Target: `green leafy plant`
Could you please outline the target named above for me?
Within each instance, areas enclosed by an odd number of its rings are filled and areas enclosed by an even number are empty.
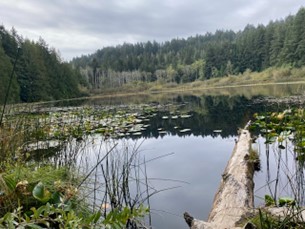
[[[265,206],[276,206],[276,201],[269,195],[265,195]]]
[[[34,198],[35,198],[40,201],[40,202],[45,203],[49,201],[51,199],[52,195],[48,190],[43,184],[42,182],[39,182],[34,188],[32,192]]]

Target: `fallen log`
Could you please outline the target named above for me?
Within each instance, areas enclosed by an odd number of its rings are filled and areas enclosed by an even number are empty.
[[[219,189],[215,196],[212,209],[209,215],[207,222],[195,219],[189,213],[184,213],[184,218],[191,229],[223,229],[244,228],[237,224],[246,216],[254,210],[254,196],[253,192],[254,186],[253,177],[255,166],[253,162],[251,153],[254,153],[251,149],[251,137],[249,132],[246,128],[240,131],[239,139],[236,144],[231,157],[223,173]],[[245,228],[253,228],[250,224],[243,227]]]

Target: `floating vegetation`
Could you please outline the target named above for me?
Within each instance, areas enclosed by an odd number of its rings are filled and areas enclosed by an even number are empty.
[[[193,116],[191,115],[185,114],[180,116],[182,118],[189,118]]]
[[[292,199],[296,201],[297,206],[305,205],[304,188],[304,176],[305,150],[305,114],[304,109],[288,109],[281,112],[270,112],[262,114],[254,114],[255,121],[250,126],[250,130],[254,133],[259,134],[263,137],[266,148],[267,166],[268,179],[271,179],[269,159],[270,151],[273,150],[276,159],[275,163],[276,165],[275,178],[266,181],[269,188],[272,186],[273,191],[271,191],[272,199],[279,207],[286,201],[287,203],[287,198],[282,198],[280,203],[276,201],[283,190],[294,197]]]
[[[153,136],[157,137],[156,133],[162,135],[166,134],[170,131],[176,130],[175,134],[183,134],[191,131],[191,129],[187,128],[185,123],[182,123],[182,119],[186,119],[193,116],[180,110],[182,106],[173,104],[159,105],[161,104],[153,104],[151,105],[139,105],[99,106],[69,107],[37,107],[27,113],[23,110],[19,112],[16,110],[14,114],[7,116],[3,123],[3,128],[14,129],[13,123],[22,118],[24,123],[20,126],[24,129],[24,137],[23,141],[27,143],[22,145],[21,152],[28,152],[37,150],[42,148],[47,149],[51,141],[56,143],[61,146],[64,143],[73,139],[80,141],[84,139],[86,135],[100,135],[106,138],[142,137],[144,133],[153,132]],[[156,127],[155,122],[160,122]]]
[[[282,149],[286,149],[283,143],[287,140],[294,143],[294,149],[297,154],[297,159],[302,159],[303,162],[305,158],[305,113],[303,109],[289,109],[282,112],[277,112],[267,113],[263,115],[254,114],[255,120],[250,127],[253,130],[258,130],[262,136],[266,139],[265,143],[270,144],[278,142],[278,147]]]
[[[189,132],[192,130],[190,129],[183,129],[179,131],[181,132],[179,133],[184,133]]]
[[[132,134],[132,135],[137,136],[139,136],[143,134],[140,132],[135,132],[133,133]]]

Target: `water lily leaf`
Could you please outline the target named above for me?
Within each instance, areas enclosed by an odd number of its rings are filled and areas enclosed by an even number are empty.
[[[132,133],[135,132],[140,132],[143,125],[141,124],[137,124],[131,128],[130,129],[128,132]]]
[[[127,135],[125,133],[121,133],[121,132],[117,134],[118,136],[119,137],[123,137]]]
[[[256,119],[259,120],[264,120],[265,118],[265,116],[257,116]]]
[[[181,115],[181,118],[190,118],[192,116],[190,115]]]
[[[51,194],[47,189],[42,182],[39,182],[34,188],[32,192],[34,198],[35,198],[43,203],[45,203],[50,200],[51,196]]]
[[[295,131],[295,127],[289,126],[287,126],[286,129],[291,131]]]
[[[274,143],[277,139],[277,137],[276,136],[272,136],[272,137],[266,139],[265,144],[267,144]]]
[[[139,136],[143,134],[140,132],[133,132],[132,135],[137,136]]]
[[[270,133],[271,131],[272,130],[263,129],[259,130],[262,132],[260,133]]]
[[[278,135],[278,134],[274,132],[270,132],[268,136],[271,138],[272,137],[277,137]]]
[[[290,134],[291,136],[291,131],[284,131],[280,133],[280,137],[281,136],[285,138],[287,138]]]

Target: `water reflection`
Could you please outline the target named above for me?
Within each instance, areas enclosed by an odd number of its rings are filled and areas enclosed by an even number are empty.
[[[206,218],[211,208],[214,195],[218,187],[221,174],[231,154],[231,150],[235,143],[233,137],[223,140],[220,136],[216,137],[200,137],[191,135],[183,138],[176,136],[165,136],[162,140],[153,138],[145,140],[142,147],[147,157],[153,157],[156,155],[173,152],[175,154],[160,160],[156,160],[147,165],[149,177],[156,178],[166,178],[176,180],[182,180],[189,183],[185,184],[178,183],[181,187],[174,190],[162,192],[152,197],[151,202],[153,221],[154,228],[188,228],[182,217],[184,211],[189,211],[197,218]],[[156,180],[154,184],[157,188],[161,188],[177,185],[175,182],[161,182]]]
[[[179,180],[187,183],[178,182],[179,189],[161,192],[151,198],[151,204],[154,228],[187,228],[182,216],[184,211],[189,211],[194,217],[203,219],[207,218],[209,212],[225,166],[233,150],[238,129],[243,127],[252,117],[254,113],[263,113],[269,111],[279,111],[293,104],[280,103],[276,102],[272,103],[264,99],[265,95],[285,96],[303,92],[303,86],[295,85],[295,88],[287,85],[281,85],[267,89],[263,87],[256,88],[252,87],[219,90],[207,95],[201,92],[178,94],[169,94],[151,95],[130,97],[104,98],[74,101],[73,106],[91,105],[96,109],[102,109],[106,106],[113,106],[115,111],[122,109],[132,109],[127,105],[135,104],[140,105],[144,103],[158,108],[154,115],[144,118],[147,128],[138,135],[132,135],[126,136],[122,139],[117,138],[112,140],[119,142],[128,141],[131,145],[143,140],[140,150],[142,155],[148,160],[162,155],[173,153],[173,155],[152,161],[147,164],[147,173],[152,186],[156,189],[164,189],[178,185],[175,182],[161,179]],[[103,139],[97,135],[93,135],[95,142],[89,141],[95,146],[89,150],[88,144],[79,143],[77,154],[82,154],[84,168],[90,169],[97,160],[91,157],[99,155]],[[53,158],[54,162],[61,164],[74,162],[81,163],[69,147],[64,149]],[[262,187],[266,176],[259,172],[256,176],[256,187]],[[132,106],[135,112],[143,112],[142,106]],[[181,114],[188,115],[182,119]],[[65,106],[68,104],[55,104]]]
[[[177,106],[180,113],[188,114],[189,118],[176,118],[173,112],[170,105],[164,106],[153,116],[148,120],[149,127],[144,131],[143,131],[141,136],[130,136],[130,138],[135,139],[141,137],[147,138],[154,137],[156,138],[164,136],[165,132],[170,135],[176,136],[189,136],[191,135],[204,137],[209,136],[215,137],[219,135],[224,138],[236,136],[238,129],[243,127],[248,121],[252,119],[254,113],[259,113],[269,111],[278,111],[287,107],[285,104],[268,104],[257,102],[260,97],[256,97],[249,99],[243,96],[204,96],[198,97],[190,95],[186,95],[182,96],[179,96],[172,100],[171,102]],[[181,130],[186,130],[188,129],[191,131],[181,132]]]
[[[264,196],[267,195],[271,196],[274,200],[278,201],[279,198],[288,197],[293,199],[303,207],[305,203],[304,188],[305,177],[304,176],[304,164],[296,159],[296,154],[293,143],[287,140],[284,144],[286,149],[282,149],[278,147],[278,143],[269,144],[265,144],[265,139],[261,136],[257,141],[256,145],[259,146],[261,165],[262,170],[255,175],[255,185],[256,205],[261,206],[265,204]]]

